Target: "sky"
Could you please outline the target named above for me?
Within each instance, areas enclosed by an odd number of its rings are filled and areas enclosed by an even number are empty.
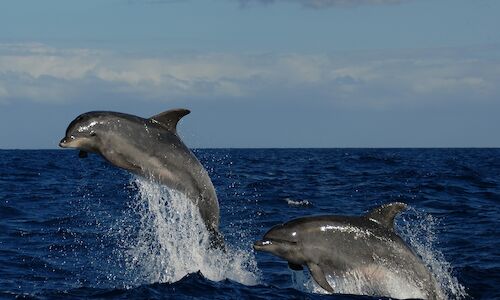
[[[179,124],[179,133],[188,146],[198,148],[227,147],[263,148],[286,147],[500,147],[500,0],[131,0],[45,0],[5,0],[0,2],[0,149],[55,149],[70,122],[81,113],[96,110],[118,111],[148,117],[169,109],[181,107],[192,110]]]

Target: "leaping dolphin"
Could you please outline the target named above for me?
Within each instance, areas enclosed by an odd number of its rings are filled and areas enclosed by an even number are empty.
[[[198,160],[178,136],[176,128],[177,124],[182,117],[191,112],[185,109],[175,109],[161,113],[150,118],[142,118],[137,116],[121,113],[100,111],[83,113],[69,124],[65,136],[61,141],[59,145],[64,148],[76,148],[80,150],[79,157],[85,157],[88,151],[98,153],[113,165],[127,170],[135,174],[151,179],[183,193],[197,206],[206,227],[211,234],[212,242],[216,245],[222,245],[223,239],[219,232],[219,206],[215,190],[207,172]]]
[[[361,279],[372,296],[380,296],[397,297],[383,283],[390,278],[399,278],[398,282],[405,282],[403,289],[411,289],[417,291],[416,298],[435,299],[442,299],[444,294],[440,289],[434,277],[421,260],[394,231],[394,219],[397,214],[407,208],[406,204],[400,203],[390,203],[376,208],[362,217],[330,215],[303,217],[273,227],[264,235],[263,240],[255,242],[254,250],[269,252],[288,261],[289,267],[295,270],[301,270],[303,265],[307,266],[315,282],[328,292],[333,293],[334,289],[327,280],[327,275],[345,279],[352,275],[357,282]]]

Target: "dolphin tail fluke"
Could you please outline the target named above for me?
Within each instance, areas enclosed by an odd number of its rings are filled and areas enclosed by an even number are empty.
[[[328,282],[326,278],[325,274],[318,264],[309,263],[308,266],[310,272],[313,278],[322,288],[331,293],[335,292]]]
[[[366,216],[369,220],[373,221],[381,225],[390,230],[393,230],[394,226],[394,219],[396,215],[405,210],[406,210],[407,206],[405,203],[397,202],[392,202],[394,203],[385,204],[376,208],[369,212]]]

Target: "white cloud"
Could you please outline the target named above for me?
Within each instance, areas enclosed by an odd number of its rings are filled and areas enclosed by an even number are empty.
[[[335,6],[348,7],[363,5],[376,5],[399,4],[410,1],[408,0],[240,0],[240,3],[245,6],[251,3],[256,3],[269,4],[277,2],[295,2],[300,4],[305,7],[315,8],[318,9],[331,7]]]
[[[337,54],[333,55],[275,54],[247,55],[225,54],[194,54],[155,56],[141,56],[125,53],[87,49],[59,49],[40,44],[0,44],[0,102],[24,101],[53,102],[69,102],[87,93],[113,95],[133,94],[142,99],[164,100],[179,97],[195,99],[203,99],[223,97],[228,98],[265,99],[271,97],[284,99],[296,95],[298,91],[320,101],[330,101],[345,105],[368,106],[377,107],[429,101],[469,97],[475,101],[479,99],[497,99],[500,94],[500,89],[496,83],[500,81],[500,61],[493,59],[486,59],[469,54],[463,55],[452,52],[435,53],[431,54],[418,52]]]
[[[479,92],[483,91],[489,88],[489,84],[482,78],[474,77],[467,77],[463,78],[434,78],[422,79],[418,81],[414,84],[413,88],[416,92],[424,94],[428,94],[437,91],[455,92],[458,89],[473,89]]]
[[[239,2],[242,6],[246,6],[253,3],[262,4],[270,4],[278,2],[282,2],[297,3],[305,7],[318,9],[331,7],[335,6],[346,7],[350,7],[364,5],[382,5],[399,4],[410,1],[412,0],[239,0]],[[169,4],[183,2],[187,0],[128,0],[127,2],[130,4]]]

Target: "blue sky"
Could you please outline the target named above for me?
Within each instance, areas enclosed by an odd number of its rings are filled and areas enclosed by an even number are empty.
[[[380,0],[192,0],[164,1],[160,0],[0,1],[0,148],[55,148],[70,121],[79,114],[91,110],[112,110],[147,116],[175,107],[187,107],[193,111],[180,125],[180,134],[191,147],[500,147],[500,17],[500,1]]]

